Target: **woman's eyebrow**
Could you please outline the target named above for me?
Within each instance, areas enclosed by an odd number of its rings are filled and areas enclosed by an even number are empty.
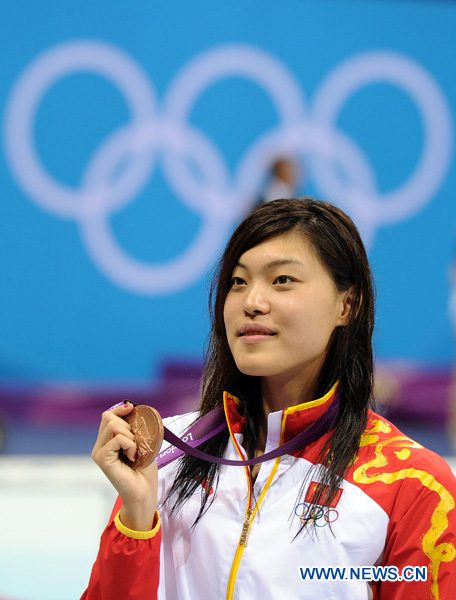
[[[278,259],[270,262],[264,265],[264,270],[270,270],[277,267],[284,266],[291,264],[300,265],[298,266],[303,266],[303,263],[297,259],[287,258],[282,259]],[[248,271],[248,267],[239,261],[238,261],[235,266]]]
[[[276,267],[285,266],[291,264],[303,266],[303,263],[297,259],[293,259],[289,258],[290,259],[280,259],[273,261],[270,262],[265,265],[265,269],[267,270],[272,269]]]

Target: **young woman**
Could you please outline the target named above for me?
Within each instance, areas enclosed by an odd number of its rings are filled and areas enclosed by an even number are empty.
[[[351,220],[335,206],[308,198],[271,201],[246,218],[233,233],[220,262],[211,292],[212,326],[202,386],[202,398],[199,412],[165,420],[165,425],[182,437],[194,421],[223,403],[228,427],[199,447],[213,456],[237,460],[258,457],[291,441],[323,417],[327,423],[317,438],[271,460],[250,467],[218,465],[187,455],[161,470],[158,479],[156,464],[136,472],[118,458],[121,449],[132,461],[137,447],[131,430],[122,418],[132,410],[131,404],[105,412],[92,456],[120,494],[105,533],[84,600],[163,599],[245,599],[320,598],[401,600],[406,598],[450,600],[456,588],[456,481],[445,461],[399,432],[391,423],[368,409],[372,391],[373,364],[371,343],[374,321],[374,304],[370,270],[360,235]]]

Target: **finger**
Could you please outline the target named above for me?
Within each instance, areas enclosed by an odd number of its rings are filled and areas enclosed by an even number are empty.
[[[135,443],[134,436],[128,423],[127,423],[121,418],[114,415],[106,415],[103,417],[105,420],[104,427],[99,429],[100,431],[93,448],[92,452],[92,456],[99,452],[109,441],[118,435],[121,435],[127,438],[132,442]]]
[[[134,462],[137,449],[135,441],[119,432],[118,434],[111,438],[104,444],[94,448],[92,455],[95,462],[102,468],[119,461],[119,452],[121,449],[130,461]]]
[[[128,428],[130,427],[123,418],[131,412],[134,407],[134,405],[130,403],[109,410],[102,413],[102,418],[99,429],[98,436],[103,433],[109,423],[116,420],[120,423],[122,423]]]
[[[117,417],[113,417],[107,422],[105,427],[99,436],[97,440],[97,444],[103,445],[118,434],[122,434],[134,441],[134,435],[131,429],[130,425],[123,420]]]

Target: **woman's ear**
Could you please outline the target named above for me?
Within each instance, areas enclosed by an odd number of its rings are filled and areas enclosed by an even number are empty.
[[[342,304],[341,311],[339,319],[338,326],[345,326],[349,321],[352,316],[354,301],[355,303],[355,286],[352,286],[345,291],[341,293],[341,298]]]

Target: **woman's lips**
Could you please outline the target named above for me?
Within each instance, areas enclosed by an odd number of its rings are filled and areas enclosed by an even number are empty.
[[[274,331],[265,326],[260,325],[256,324],[244,324],[241,328],[239,332],[239,336],[242,342],[248,344],[252,344],[268,340],[275,336],[276,334]]]
[[[254,344],[260,342],[269,340],[273,338],[275,334],[263,334],[254,333],[250,334],[246,334],[241,336],[241,339],[242,343],[249,344]]]

